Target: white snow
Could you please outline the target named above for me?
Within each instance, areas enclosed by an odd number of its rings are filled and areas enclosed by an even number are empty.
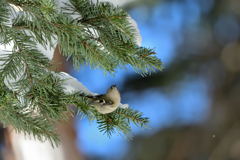
[[[129,3],[136,1],[137,0],[99,0],[99,2],[110,2],[117,6],[123,6]],[[96,3],[97,1],[98,0],[94,0],[92,1]]]
[[[67,73],[63,72],[61,72],[60,77],[60,78],[65,80],[63,84],[65,94],[66,93],[72,93],[80,91],[85,94],[88,95],[95,95],[97,94],[90,91],[79,81],[78,80]]]
[[[58,147],[53,148],[49,142],[48,141],[42,142],[33,138],[34,137],[27,136],[27,138],[24,134],[20,133],[17,133],[13,131],[14,132],[11,132],[12,141],[14,145],[13,146],[14,153],[16,158],[16,160],[66,160],[64,154],[63,148],[60,144]]]

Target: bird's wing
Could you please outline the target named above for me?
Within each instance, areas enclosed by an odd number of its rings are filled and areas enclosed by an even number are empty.
[[[93,100],[96,102],[101,104],[102,105],[112,105],[113,104],[112,100],[111,100],[107,97],[103,95],[97,95],[93,97]]]
[[[80,96],[89,98],[90,99],[94,102],[92,103],[97,103],[103,106],[104,105],[112,105],[113,103],[109,98],[104,95],[88,95],[80,94]]]

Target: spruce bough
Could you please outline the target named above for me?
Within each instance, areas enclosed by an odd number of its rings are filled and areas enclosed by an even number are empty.
[[[132,66],[136,72],[145,75],[153,71],[161,70],[161,61],[153,55],[155,51],[138,46],[136,40],[136,28],[131,24],[129,15],[123,10],[108,3],[93,3],[87,0],[71,0],[63,7],[59,7],[58,2],[53,0],[0,0],[0,45],[7,45],[12,44],[12,51],[8,52],[0,53],[0,120],[5,126],[10,125],[14,127],[16,131],[32,136],[42,141],[49,140],[53,145],[59,142],[54,125],[58,120],[66,120],[72,111],[67,108],[68,104],[73,104],[79,109],[77,113],[97,122],[100,131],[110,136],[115,132],[127,134],[131,131],[130,124],[132,122],[141,127],[145,126],[148,121],[141,113],[130,108],[127,109],[119,108],[112,113],[104,115],[100,114],[92,107],[90,107],[87,99],[81,96],[81,93],[65,93],[63,87],[63,80],[59,77],[60,73],[51,71],[51,61],[41,51],[37,49],[37,43],[47,48],[50,44],[53,48],[53,41],[57,41],[61,54],[71,60],[75,68],[79,68],[80,65],[85,64],[92,66],[94,68],[100,68],[105,71],[113,73],[117,67],[128,65]],[[16,11],[12,6],[18,7],[19,11]]]

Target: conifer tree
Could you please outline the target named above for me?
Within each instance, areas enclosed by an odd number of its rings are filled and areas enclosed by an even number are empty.
[[[0,120],[5,126],[12,125],[16,131],[31,135],[40,140],[49,140],[53,144],[57,144],[58,140],[58,136],[55,131],[54,124],[60,120],[67,120],[68,114],[73,112],[67,107],[72,103],[78,109],[77,113],[97,122],[100,131],[110,136],[115,132],[127,134],[131,131],[130,122],[142,127],[149,121],[141,112],[128,108],[127,109],[119,108],[114,112],[107,114],[100,114],[94,108],[89,105],[89,100],[83,96],[81,92],[68,93],[64,92],[63,84],[64,80],[60,78],[60,74],[51,70],[51,61],[36,47],[39,44],[45,47],[49,46],[54,47],[53,41],[56,41],[63,56],[70,60],[75,68],[79,68],[79,66],[84,64],[89,65],[94,68],[100,68],[107,72],[114,73],[115,69],[127,65],[132,66],[136,72],[145,75],[154,71],[161,69],[161,61],[152,54],[156,53],[150,49],[138,46],[136,42],[136,28],[130,23],[128,14],[120,8],[106,2],[103,3],[99,2],[94,3],[88,0],[71,0],[63,7],[59,7],[58,2],[53,0],[0,0],[0,45],[12,45],[12,51],[0,53]],[[18,12],[12,6],[18,7]]]

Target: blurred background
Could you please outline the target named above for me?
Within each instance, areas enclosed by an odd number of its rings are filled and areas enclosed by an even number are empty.
[[[112,84],[117,84],[123,95],[122,103],[128,103],[131,107],[141,111],[150,119],[149,129],[141,129],[133,126],[133,139],[129,140],[122,136],[116,134],[110,139],[98,131],[96,123],[76,118],[76,123],[78,142],[78,147],[87,160],[206,160],[240,160],[240,45],[239,41],[240,31],[240,0],[139,0],[123,1],[111,0],[115,3],[122,5],[137,22],[142,36],[142,46],[155,49],[157,56],[164,62],[164,70],[145,77],[135,74],[131,68],[127,70],[118,69],[115,75],[106,74],[99,70],[92,70],[86,66],[82,66],[79,71],[72,71],[72,74],[76,77],[93,92],[103,93]]]
[[[92,69],[87,66],[82,66],[79,71],[71,70],[71,74],[79,79],[90,90],[97,93],[103,93],[112,84],[117,84],[122,94],[122,103],[128,103],[131,107],[140,111],[150,118],[149,128],[143,129],[133,126],[133,139],[130,140],[123,136],[116,134],[109,138],[98,131],[96,123],[76,117],[75,122],[75,127],[77,131],[77,144],[81,160],[240,160],[240,41],[240,0],[110,0],[114,3],[124,8],[136,21],[142,36],[142,46],[154,49],[157,53],[157,57],[161,59],[164,64],[164,70],[145,77],[136,74],[131,68],[123,69],[118,69],[114,75],[110,75],[100,70]],[[4,145],[0,142],[0,160],[4,151]],[[2,131],[0,131],[0,141],[8,145],[8,141],[2,139]],[[72,154],[71,149],[67,144],[68,154]],[[71,129],[62,127],[62,131]],[[68,140],[68,136],[62,135]]]

